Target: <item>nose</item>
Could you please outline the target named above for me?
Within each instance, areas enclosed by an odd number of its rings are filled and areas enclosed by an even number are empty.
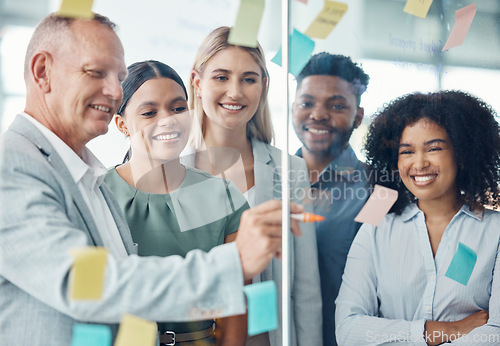
[[[311,119],[319,121],[324,120],[326,120],[330,118],[329,114],[326,108],[320,105],[316,105],[311,111],[310,116]]]
[[[175,116],[171,115],[166,112],[162,112],[158,120],[157,125],[161,127],[172,127],[176,125],[177,124],[177,120]]]
[[[227,96],[232,99],[235,100],[239,99],[242,95],[240,82],[236,79],[233,79],[233,81],[229,83],[228,84]]]
[[[112,77],[105,79],[105,84],[103,90],[104,95],[111,98],[113,100],[119,102],[121,102],[123,95],[122,87],[120,81],[116,78]]]
[[[419,151],[417,152],[416,152],[414,157],[415,157],[414,163],[413,165],[415,169],[419,170],[423,169],[429,165],[429,163],[426,157],[425,153]]]

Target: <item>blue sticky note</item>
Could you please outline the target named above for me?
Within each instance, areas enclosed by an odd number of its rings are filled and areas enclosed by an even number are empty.
[[[263,333],[277,328],[278,324],[277,313],[277,293],[276,286],[274,281],[267,281],[245,286],[244,291],[247,297],[248,315],[248,333],[250,336]]]
[[[73,328],[73,336],[71,346],[111,346],[111,341],[112,337],[110,328],[108,326],[91,324],[75,324]]]
[[[464,244],[459,242],[457,250],[446,272],[445,276],[462,284],[466,286],[469,280],[472,273],[477,260],[477,255],[475,251],[471,248]]]
[[[311,56],[315,46],[315,42],[307,36],[294,29],[290,39],[289,50],[290,59],[289,66],[289,71],[292,75],[297,76],[301,71]],[[280,66],[282,66],[282,49],[280,48],[277,54],[271,61],[275,63]]]

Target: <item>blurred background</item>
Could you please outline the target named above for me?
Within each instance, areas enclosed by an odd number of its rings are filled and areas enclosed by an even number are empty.
[[[315,48],[313,54],[324,51],[351,56],[370,76],[370,84],[361,102],[366,111],[363,126],[352,134],[351,143],[361,158],[363,137],[372,115],[387,102],[406,93],[416,91],[425,92],[449,89],[462,89],[483,99],[499,112],[500,105],[500,0],[477,0],[477,11],[464,43],[448,51],[441,51],[455,23],[455,11],[475,2],[470,0],[434,0],[425,20],[402,11],[407,0],[340,0],[348,5],[348,11],[326,39],[315,39]],[[93,10],[109,17],[118,25],[118,33],[124,45],[127,65],[140,60],[153,59],[167,63],[177,70],[187,85],[194,56],[201,42],[210,31],[221,25],[233,26],[239,6],[238,0],[94,0]],[[23,65],[25,50],[34,27],[47,14],[59,8],[60,0],[0,0],[0,131],[4,131],[16,115],[24,109],[24,94]],[[292,154],[301,146],[291,126],[284,127],[283,97],[283,70],[271,61],[281,45],[281,0],[267,0],[258,38],[265,51],[270,75],[270,102],[276,136],[275,145],[284,149],[286,130],[290,135],[289,150]],[[112,122],[108,134],[90,142],[88,147],[109,167],[120,163],[128,144]],[[324,6],[324,0],[290,1],[290,27],[304,32]],[[294,99],[295,83],[292,76],[290,84],[290,100]]]

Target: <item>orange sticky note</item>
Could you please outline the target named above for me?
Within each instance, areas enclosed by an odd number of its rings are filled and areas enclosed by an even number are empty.
[[[334,1],[330,1],[326,0],[323,8],[308,28],[305,33],[308,37],[315,38],[325,39],[331,32],[336,26],[341,19],[348,10],[348,5],[344,3]]]
[[[85,248],[71,249],[70,252],[74,260],[73,266],[70,273],[69,296],[70,299],[79,300],[97,300],[101,299],[103,290],[105,270],[107,261],[107,251],[105,248],[95,247],[87,247]]]
[[[91,19],[94,17],[94,13],[92,11],[93,0],[62,0],[60,8],[57,14],[64,17],[70,17],[87,19]]]
[[[379,185],[375,185],[374,190],[365,204],[358,214],[355,218],[354,221],[362,223],[367,223],[376,226],[378,226],[385,216],[389,211],[396,201],[398,197],[398,191],[384,187]]]
[[[124,314],[122,318],[114,346],[155,346],[157,333],[157,323],[128,314]]]
[[[443,51],[462,45],[469,30],[476,13],[476,2],[470,5],[460,9],[456,11],[456,21],[452,31],[447,41],[442,50]]]
[[[428,12],[433,1],[434,0],[407,0],[406,4],[404,8],[404,12],[408,13],[421,18],[426,18]]]

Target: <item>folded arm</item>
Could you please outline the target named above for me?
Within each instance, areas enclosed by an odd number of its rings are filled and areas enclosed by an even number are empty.
[[[337,342],[341,345],[381,345],[385,343],[411,342],[415,345],[426,345],[424,338],[424,320],[411,321],[388,319],[378,317],[377,279],[372,257],[373,251],[373,244],[370,237],[372,226],[364,224],[360,229],[351,247],[348,257],[339,294],[336,303],[336,310],[335,314]]]
[[[481,346],[492,345],[500,345],[500,243],[499,245],[496,256],[491,289],[491,294],[489,304],[489,311],[487,315],[483,312],[476,313],[481,314],[474,319],[470,318],[476,314],[468,317],[471,319],[470,323],[463,323],[459,330],[460,334],[456,333],[457,338],[450,339],[453,345]],[[488,321],[484,323],[486,319]]]

